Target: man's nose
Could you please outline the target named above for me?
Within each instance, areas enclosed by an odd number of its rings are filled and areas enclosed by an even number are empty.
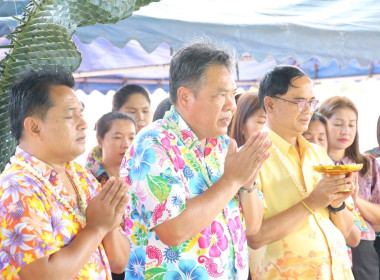
[[[234,95],[232,94],[228,94],[226,98],[224,107],[226,111],[231,110],[229,111],[235,112],[236,108],[236,104]]]

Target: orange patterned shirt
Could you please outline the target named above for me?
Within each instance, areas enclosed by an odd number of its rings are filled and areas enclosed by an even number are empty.
[[[16,164],[9,164],[0,177],[0,279],[19,279],[18,271],[28,264],[38,259],[54,253],[68,245],[81,230],[82,226],[63,204],[58,201],[52,192],[50,192],[46,185],[24,168]],[[68,198],[69,204],[77,211],[76,203],[72,200],[64,187],[60,177],[54,169],[21,149],[17,148],[15,157],[19,160],[26,162],[48,180],[61,196]],[[111,279],[111,274],[109,264],[103,246],[100,245],[79,273],[74,279]],[[79,177],[82,188],[86,195],[87,203],[97,194],[100,187],[93,175],[75,163],[75,172]],[[70,168],[67,163],[66,170],[72,175]]]

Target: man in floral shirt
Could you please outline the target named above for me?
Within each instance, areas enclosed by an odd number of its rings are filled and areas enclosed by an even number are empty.
[[[72,161],[85,150],[85,131],[87,125],[82,116],[83,106],[72,90],[74,80],[70,72],[59,69],[54,70],[30,71],[15,84],[10,95],[9,108],[12,134],[19,143],[15,155],[0,177],[0,279],[111,279],[111,272],[121,273],[126,267],[129,255],[129,241],[119,227],[127,202],[127,185],[120,180],[110,179],[102,190],[93,176]]]
[[[156,122],[139,132],[134,143],[127,152],[121,166],[121,175],[130,185],[131,199],[127,208],[126,226],[131,242],[131,252],[126,274],[126,279],[248,279],[248,254],[246,236],[258,231],[263,213],[263,204],[256,189],[256,177],[262,164],[269,155],[267,151],[271,143],[265,140],[266,133],[257,133],[238,151],[235,142],[225,135],[236,108],[235,99],[236,87],[233,76],[234,63],[229,53],[206,42],[196,42],[181,49],[172,59],[170,69],[170,96],[173,106],[163,119]]]

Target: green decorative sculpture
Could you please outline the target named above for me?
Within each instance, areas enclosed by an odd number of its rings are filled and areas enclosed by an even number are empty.
[[[32,0],[24,10],[23,14],[18,19],[20,23],[10,35],[11,45],[6,47],[12,49],[0,63],[0,172],[4,169],[17,144],[15,140],[11,135],[8,113],[8,104],[10,88],[18,74],[30,69],[38,69],[44,66],[62,66],[74,72],[81,64],[81,55],[72,40],[72,36],[78,27],[92,25],[99,23],[115,23],[126,18],[141,7],[160,0],[111,0],[107,1],[99,0]]]

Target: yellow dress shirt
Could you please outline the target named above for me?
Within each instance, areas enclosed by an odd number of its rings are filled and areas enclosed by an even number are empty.
[[[329,212],[326,208],[317,211],[302,222],[297,229],[282,239],[268,244],[262,248],[251,251],[251,273],[254,279],[297,279],[301,280],[310,279],[354,279],[350,267],[345,240],[339,229],[335,227],[329,217]],[[271,157],[264,163],[259,176],[259,189],[263,192],[267,205],[267,210],[264,215],[265,220],[282,212],[298,203],[310,193],[322,177],[311,166],[322,164],[332,164],[325,150],[308,142],[300,135],[297,140],[299,145],[300,154],[287,141],[266,127],[269,139],[275,144],[270,149]]]

